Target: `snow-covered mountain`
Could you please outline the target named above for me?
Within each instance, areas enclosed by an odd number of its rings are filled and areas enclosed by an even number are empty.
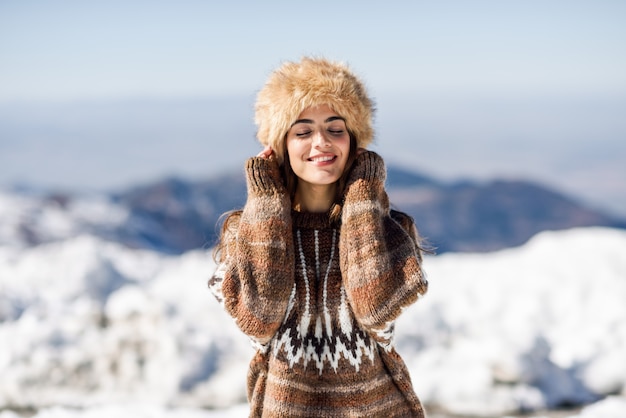
[[[30,208],[20,226],[40,222],[49,239],[34,247],[11,239],[19,225],[0,222],[0,408],[50,408],[54,406],[96,408],[128,402],[158,408],[235,408],[241,414],[245,400],[245,374],[253,349],[209,293],[205,284],[214,267],[209,249],[170,255],[148,249],[133,249],[90,232],[84,225],[101,224],[88,218],[54,219],[54,213],[27,218],[40,209]],[[436,407],[455,413],[493,415],[596,402],[613,394],[612,404],[626,405],[626,380],[626,231],[607,228],[581,228],[539,234],[523,246],[491,253],[471,254],[450,253],[426,257],[425,266],[431,285],[428,295],[404,313],[397,326],[397,345],[410,370],[418,394],[428,407]],[[123,210],[100,201],[89,211],[94,218],[100,213],[111,219],[127,216]],[[0,205],[0,215],[8,219],[6,212],[12,205]]]
[[[245,204],[246,187],[243,169],[204,180],[169,178],[108,193],[88,194],[22,189],[18,191],[0,191],[0,243],[30,246],[87,233],[134,248],[150,249],[172,254],[180,254],[190,250],[209,247],[215,243],[221,214]],[[392,205],[414,217],[421,234],[439,254],[446,252],[487,252],[520,245],[540,231],[569,229],[575,227],[599,226],[626,229],[626,221],[589,207],[573,198],[534,182],[506,180],[479,183],[468,181],[444,182],[391,165],[388,169],[387,187]]]

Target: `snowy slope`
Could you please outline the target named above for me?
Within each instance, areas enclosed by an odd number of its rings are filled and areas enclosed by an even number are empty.
[[[429,293],[420,304],[414,306],[400,319],[398,344],[408,360],[417,391],[425,401],[446,406],[449,410],[466,413],[498,412],[515,408],[534,409],[590,402],[609,394],[626,393],[626,263],[626,232],[618,230],[589,228],[540,233],[524,246],[489,254],[449,254],[429,259],[426,267],[431,283]]]
[[[155,252],[133,250],[89,236],[80,236],[72,239],[21,250],[0,247],[0,341],[6,342],[0,353],[0,405],[35,406],[58,404],[80,405],[113,400],[128,400],[183,404],[201,399],[201,404],[218,405],[243,400],[244,383],[235,379],[229,389],[219,385],[219,374],[242,376],[251,349],[207,291],[206,282],[213,267],[209,254],[198,252],[176,257],[167,257]]]
[[[0,250],[0,407],[43,407],[38,417],[74,416],[69,408],[55,411],[54,406],[88,407],[92,417],[127,401],[161,411],[147,416],[169,416],[165,407],[192,408],[176,416],[231,416],[200,413],[195,407],[223,408],[245,403],[245,375],[252,348],[208,292],[205,283],[214,266],[209,252],[194,251],[175,257],[147,250],[134,250],[87,234],[30,247],[2,244]],[[626,231],[603,228],[587,228],[541,233],[522,247],[486,254],[446,254],[427,258],[425,265],[431,285],[428,296],[406,311],[397,326],[397,345],[411,372],[417,393],[427,405],[438,405],[451,412],[499,415],[522,409],[535,410],[555,407],[560,404],[595,402],[610,394],[626,394]],[[603,403],[625,405],[618,396]]]

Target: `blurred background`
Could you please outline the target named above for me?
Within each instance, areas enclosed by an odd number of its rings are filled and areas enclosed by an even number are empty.
[[[253,117],[255,96],[270,72],[284,61],[311,54],[345,62],[364,80],[377,106],[375,150],[388,162],[391,200],[411,213],[439,253],[426,259],[431,294],[406,313],[397,342],[416,381],[416,390],[434,414],[486,416],[539,413],[544,416],[603,416],[599,411],[623,411],[626,406],[626,307],[626,232],[626,2],[619,0],[498,0],[257,2],[251,1],[150,0],[92,2],[73,0],[0,0],[0,418],[64,416],[236,417],[245,415],[245,371],[252,349],[204,288],[214,267],[210,255],[218,215],[244,202],[243,160],[258,153]]]
[[[347,63],[364,79],[377,103],[377,140],[374,148],[389,160],[443,179],[527,178],[544,182],[600,208],[626,216],[626,24],[626,4],[618,0],[533,0],[521,2],[461,1],[320,2],[296,5],[287,1],[258,2],[150,1],[95,1],[0,1],[0,185],[20,183],[72,190],[110,189],[153,180],[166,175],[206,177],[226,168],[239,168],[245,158],[257,152],[252,120],[254,97],[271,71],[284,60],[297,60],[303,55],[321,55]]]

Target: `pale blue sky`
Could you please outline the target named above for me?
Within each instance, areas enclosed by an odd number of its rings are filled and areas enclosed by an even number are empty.
[[[310,2],[276,1],[167,1],[159,0],[67,1],[4,0],[0,2],[0,78],[2,85],[2,99],[58,99],[247,93],[258,88],[269,71],[283,59],[294,59],[304,54],[321,54],[351,63],[364,77],[375,91],[419,92],[426,88],[435,90],[503,92],[551,91],[575,94],[586,93],[626,92],[626,2],[619,0],[535,0],[513,1],[492,0],[384,1],[324,1]]]
[[[116,187],[169,174],[201,176],[226,167],[238,167],[245,157],[256,151],[251,108],[255,94],[271,70],[282,61],[307,54],[320,55],[347,62],[365,80],[378,105],[376,150],[389,159],[442,178],[523,177],[540,181],[626,214],[626,121],[626,1],[616,0],[329,1],[305,2],[115,0],[106,2],[86,1],[0,0],[0,124],[0,185],[20,181],[65,188]],[[220,107],[220,97],[231,103]]]

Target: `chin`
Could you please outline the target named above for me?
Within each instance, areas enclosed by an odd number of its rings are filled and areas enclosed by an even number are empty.
[[[312,184],[329,186],[333,185],[337,183],[339,179],[339,177],[332,177],[334,178],[329,178],[317,179],[317,181],[312,182]]]
[[[300,178],[300,180],[304,181],[304,182],[314,186],[331,186],[336,184],[338,180],[338,177],[337,179],[333,178]]]

